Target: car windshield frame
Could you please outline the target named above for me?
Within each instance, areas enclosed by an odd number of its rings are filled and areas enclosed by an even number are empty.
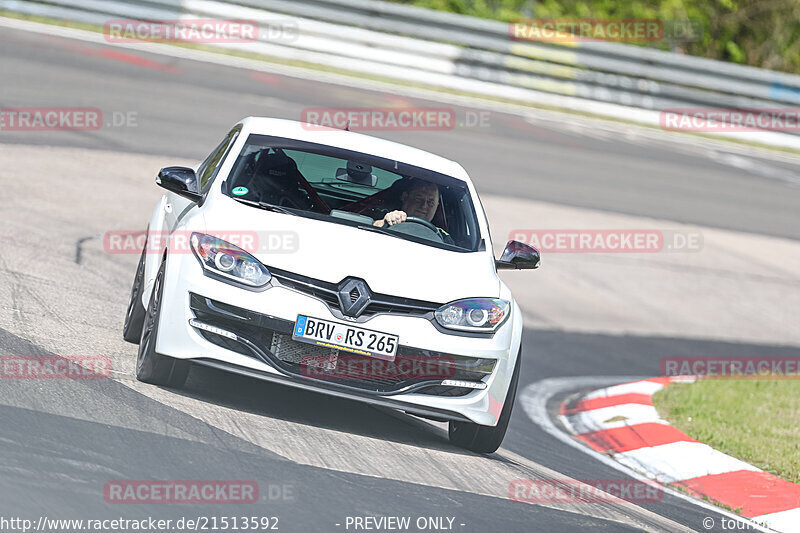
[[[233,188],[229,182],[233,177],[239,162],[247,149],[255,145],[275,149],[306,152],[339,159],[345,162],[354,160],[371,165],[374,169],[378,169],[405,177],[416,178],[455,190],[461,190],[466,205],[459,209],[469,211],[463,217],[471,217],[471,221],[464,220],[470,230],[475,232],[470,246],[466,247],[399,232],[391,232],[383,228],[372,226],[366,229],[367,222],[342,218],[326,213],[312,210],[280,206],[295,215],[316,220],[377,231],[388,237],[400,238],[406,241],[460,253],[473,253],[485,250],[485,241],[468,183],[464,180],[428,169],[392,159],[353,150],[291,138],[254,133],[249,133],[243,142],[230,170],[221,182],[221,193],[229,198],[237,201],[242,199],[232,193]],[[249,203],[239,202],[252,208],[260,207]],[[375,189],[375,194],[387,189]],[[314,182],[309,182],[312,188]]]

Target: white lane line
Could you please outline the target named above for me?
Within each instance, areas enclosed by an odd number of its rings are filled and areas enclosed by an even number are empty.
[[[790,510],[762,515],[754,517],[753,520],[767,525],[776,531],[793,532],[800,531],[800,508],[796,508]]]
[[[559,417],[560,420],[564,421],[564,425],[571,429],[574,434],[585,434],[597,431],[621,428],[646,423],[653,423],[665,425],[669,425],[669,423],[661,419],[655,418],[651,420],[644,418],[617,420],[610,422],[604,422],[600,423],[595,419],[587,417],[589,412],[572,415],[564,415]]]
[[[769,178],[778,179],[796,184],[800,176],[790,170],[777,167],[758,168],[752,167],[751,163],[727,159],[727,155],[740,154],[747,157],[765,158],[797,165],[798,155],[790,153],[774,153],[767,148],[736,144],[722,140],[653,128],[637,123],[625,123],[606,121],[598,121],[590,128],[586,128],[586,123],[580,116],[568,115],[559,116],[557,110],[550,115],[548,110],[535,109],[525,113],[525,121],[533,125],[540,126],[542,122],[551,122],[553,127],[586,137],[596,138],[602,140],[619,140],[623,138],[630,142],[645,146],[668,144],[680,148],[683,152],[709,158],[720,164],[741,168]]]
[[[762,161],[758,161],[748,158],[729,153],[713,152],[709,156],[709,158],[721,164],[740,169],[766,178],[780,180],[795,186],[800,185],[800,174],[786,169],[766,164]]]
[[[616,460],[634,469],[642,471],[654,476],[656,480],[667,483],[742,470],[761,471],[751,465],[718,451],[703,443],[679,441],[656,446],[640,448],[619,453],[614,455]]]
[[[638,404],[620,404],[620,405],[595,409],[572,414],[565,415],[575,432],[581,434],[596,431],[621,427],[644,423],[659,422],[660,418],[656,410],[653,406]]]
[[[580,443],[554,424],[547,411],[547,402],[557,394],[578,390],[585,387],[602,387],[645,378],[612,376],[590,376],[588,377],[571,377],[549,378],[538,381],[525,387],[520,394],[518,400],[531,421],[540,427],[547,433],[563,443],[591,456],[600,462],[623,473],[635,479],[643,482],[652,480],[606,456]],[[741,523],[740,529],[756,530],[768,533],[772,533],[770,530],[721,508],[694,498],[667,486],[663,486],[665,493],[717,514]]]
[[[653,381],[641,380],[600,389],[584,396],[585,399],[589,399],[596,398],[614,396],[625,394],[641,394],[652,395],[664,388],[663,384]]]

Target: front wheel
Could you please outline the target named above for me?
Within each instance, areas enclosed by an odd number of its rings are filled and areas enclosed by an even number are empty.
[[[136,377],[140,381],[156,385],[160,385],[178,388],[184,385],[188,376],[190,362],[176,359],[159,354],[155,350],[164,289],[165,267],[167,261],[163,261],[160,267],[155,280],[142,330],[136,365]]]
[[[493,453],[499,448],[505,436],[515,401],[521,363],[522,353],[520,348],[515,367],[504,404],[498,422],[496,426],[485,426],[471,422],[449,421],[449,441],[455,445],[479,453]]]
[[[125,317],[123,328],[123,337],[125,341],[135,344],[139,343],[141,337],[141,333],[145,317],[146,311],[141,301],[142,297],[142,290],[144,283],[144,275],[147,244],[142,252],[134,279],[129,302]]]

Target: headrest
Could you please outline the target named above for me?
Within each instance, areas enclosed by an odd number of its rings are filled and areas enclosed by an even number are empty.
[[[297,166],[294,160],[287,156],[282,151],[269,154],[262,154],[258,162],[257,175],[267,175],[275,177],[283,177],[297,172]]]

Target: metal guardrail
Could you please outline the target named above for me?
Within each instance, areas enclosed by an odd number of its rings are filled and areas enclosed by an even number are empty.
[[[0,0],[0,9],[100,24],[114,18],[161,20],[189,17],[237,18],[257,20],[263,27],[294,23],[297,31],[295,39],[272,40],[265,38],[258,42],[219,45],[286,59],[313,63],[369,74],[515,100],[535,102],[538,94],[547,93],[655,111],[673,108],[707,107],[712,108],[767,109],[800,103],[800,76],[630,45],[605,42],[584,42],[568,44],[520,42],[512,40],[506,23],[371,0],[133,0]]]
[[[306,0],[302,2],[287,0],[234,0],[236,4],[313,19],[361,27],[383,33],[400,34],[433,41],[454,43],[463,49],[455,61],[461,75],[495,81],[503,76],[485,76],[486,68],[510,74],[517,73],[516,77],[506,76],[504,82],[554,92],[547,79],[566,80],[574,85],[575,91],[565,88],[565,93],[620,103],[629,104],[636,94],[662,100],[669,105],[680,103],[760,107],[758,102],[800,103],[800,76],[793,75],[618,43],[584,42],[569,46],[555,44],[518,42],[510,39],[508,24],[380,1],[362,0]],[[618,92],[616,97],[601,91],[591,91],[592,87]],[[645,100],[643,107],[659,108],[654,101]]]

